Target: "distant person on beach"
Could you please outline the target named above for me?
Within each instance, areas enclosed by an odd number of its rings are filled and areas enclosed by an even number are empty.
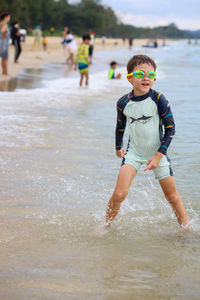
[[[50,33],[53,35],[55,31],[55,28],[53,27],[50,28]]]
[[[12,42],[11,43],[14,47],[14,37],[13,36],[14,26],[16,22],[12,22],[10,30],[10,38]]]
[[[45,35],[43,35],[42,44],[44,52],[45,51],[47,50],[47,39]]]
[[[32,45],[32,50],[41,50],[41,40],[42,32],[40,28],[40,25],[37,25],[34,30],[31,30],[34,38],[33,47]]]
[[[96,33],[91,31],[89,31],[90,39],[91,37],[89,48],[89,58],[90,64],[92,64],[92,60],[94,48],[95,39],[96,37]]]
[[[131,50],[133,45],[133,38],[131,37],[130,36],[128,40],[129,46],[130,51]]]
[[[18,60],[22,50],[21,45],[21,40],[20,27],[19,23],[17,23],[16,21],[12,23],[12,37],[15,49],[15,53],[14,60],[15,63],[18,63]]]
[[[75,37],[72,33],[71,31],[68,31],[66,38],[66,47],[68,51],[68,57],[66,61],[67,64],[72,65],[74,64],[74,57],[78,47],[77,48],[77,43]]]
[[[21,42],[25,42],[26,41],[26,37],[27,31],[26,29],[20,29],[20,40]]]
[[[158,43],[156,38],[153,43],[154,44],[154,48],[157,48],[158,47]]]
[[[106,36],[104,34],[101,38],[102,44],[104,46],[105,46]]]
[[[68,32],[68,27],[64,27],[62,34],[62,37],[65,42],[66,42],[66,36]]]
[[[85,76],[85,82],[86,86],[88,86],[89,80],[89,72],[88,68],[89,62],[89,51],[90,35],[88,34],[84,34],[82,37],[83,40],[81,45],[78,48],[78,50],[75,59],[75,70],[76,70],[78,66],[78,69],[80,73],[80,86],[82,86],[83,80]]]
[[[68,27],[64,27],[62,34],[62,37],[63,39],[61,43],[63,46],[64,52],[66,48],[66,44],[67,42],[66,38],[68,31]]]
[[[121,77],[121,73],[117,73],[115,76],[115,70],[117,67],[117,63],[114,61],[113,60],[110,64],[109,77],[109,79],[120,79]]]
[[[166,42],[167,38],[165,36],[163,39],[162,46],[166,46]]]
[[[146,164],[144,171],[153,170],[155,178],[158,180],[166,198],[172,207],[175,214],[180,225],[187,228],[188,222],[188,217],[184,205],[178,192],[175,186],[173,174],[170,161],[167,155],[167,150],[175,133],[175,125],[172,112],[169,103],[163,94],[151,89],[156,79],[156,64],[151,58],[145,55],[136,55],[131,58],[127,65],[127,78],[133,88],[133,90],[119,99],[117,103],[116,148],[116,153],[117,157],[122,158],[122,164],[119,173],[115,189],[108,203],[106,215],[106,223],[104,229],[108,228],[113,220],[119,212],[121,204],[125,199],[128,193],[131,184],[137,173],[142,165]],[[123,137],[126,126],[128,127],[130,135],[127,150],[123,149]]]
[[[7,12],[2,12],[0,16],[0,56],[2,59],[1,66],[2,64],[2,74],[7,76],[8,75],[8,60],[9,48],[9,44],[10,32],[8,27],[8,23],[10,20],[10,14]]]
[[[122,39],[123,45],[125,45],[126,40],[126,36],[124,35],[123,34]]]

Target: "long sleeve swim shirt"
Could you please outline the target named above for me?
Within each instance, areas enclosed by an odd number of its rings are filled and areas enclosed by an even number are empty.
[[[115,77],[115,70],[112,68],[110,68],[108,77],[110,78],[108,79],[114,79]]]
[[[81,44],[78,48],[78,49],[75,59],[75,63],[81,62],[87,64],[88,64],[89,52],[89,46],[83,43],[84,44]]]
[[[125,129],[127,124],[130,136],[129,139],[128,147],[130,147],[134,153],[136,159],[147,159],[151,156],[155,155],[156,152],[160,152],[165,155],[175,133],[175,125],[171,109],[169,103],[163,95],[151,89],[148,93],[142,96],[135,97],[133,92],[125,95],[117,101],[117,114],[116,137],[116,150],[120,150],[123,145],[123,138]]]

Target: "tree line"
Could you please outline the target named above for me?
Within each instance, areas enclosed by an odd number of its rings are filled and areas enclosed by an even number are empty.
[[[11,13],[13,21],[18,21],[22,28],[32,28],[39,24],[43,30],[53,27],[58,30],[60,30],[65,26],[69,27],[75,34],[80,35],[89,30],[95,31],[97,35],[105,35],[109,37],[122,37],[122,36],[138,38],[161,38],[165,37],[172,38],[187,38],[192,37],[192,32],[185,31],[181,30],[173,23],[166,26],[161,26],[153,28],[146,28],[123,24],[123,23],[119,21],[113,10],[109,7],[102,5],[100,0],[82,0],[76,4],[71,4],[66,0],[1,0],[0,5],[0,11],[7,11]]]

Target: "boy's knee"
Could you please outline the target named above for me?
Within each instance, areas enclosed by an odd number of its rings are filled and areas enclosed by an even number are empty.
[[[177,191],[176,192],[170,193],[166,195],[166,197],[168,201],[171,205],[176,205],[179,201],[179,195]]]
[[[128,191],[116,190],[115,189],[113,196],[114,201],[117,202],[123,202],[121,201],[125,200],[126,197],[128,193]]]

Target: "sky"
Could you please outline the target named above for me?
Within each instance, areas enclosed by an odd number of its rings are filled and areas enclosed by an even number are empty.
[[[139,27],[153,27],[161,25],[167,25],[171,23],[175,23],[180,29],[200,30],[200,0],[101,0],[101,4],[106,5],[112,8],[120,20],[121,21],[126,24],[130,24]],[[78,2],[77,0],[68,1],[72,3]]]

